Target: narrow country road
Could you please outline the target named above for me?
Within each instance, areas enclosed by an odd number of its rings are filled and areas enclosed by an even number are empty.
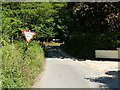
[[[76,59],[73,58],[68,55],[61,49],[59,48],[61,47],[55,46],[47,46],[47,56],[45,70],[33,86],[33,88],[102,88],[104,85],[101,83],[93,82],[89,79],[92,77],[97,77],[101,75],[101,71],[100,73],[98,70],[91,68],[81,61],[81,62],[76,60]]]

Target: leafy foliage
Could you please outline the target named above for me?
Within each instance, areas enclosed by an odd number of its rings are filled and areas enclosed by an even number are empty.
[[[70,19],[65,19],[63,18],[65,23],[64,24],[67,28],[68,34],[66,46],[67,49],[72,52],[76,55],[82,58],[89,58],[93,57],[94,59],[94,53],[95,49],[115,49],[119,47],[120,47],[120,37],[120,16],[120,3],[114,2],[115,3],[111,2],[79,2],[73,3],[69,2],[67,6],[68,15],[67,13],[65,17],[70,17]]]
[[[54,28],[55,24],[55,21],[54,23],[58,10],[59,10],[63,7],[65,3],[58,3],[38,2],[39,3],[33,2],[4,2],[2,6],[3,6],[2,10],[3,14],[3,23],[2,27],[3,31],[3,46],[4,44],[4,39],[7,42],[14,42],[16,40],[20,41],[23,38],[20,33],[21,30],[24,30],[32,28],[32,30],[36,31],[37,33],[36,37],[34,38],[38,40],[39,39],[42,37],[45,39],[48,38],[53,38],[55,35],[56,29]]]
[[[2,5],[2,15],[2,34],[0,37],[3,46],[2,51],[2,74],[3,84],[3,88],[14,88],[23,87],[21,88],[29,87],[32,85],[35,78],[42,70],[42,68],[44,61],[44,54],[43,47],[40,47],[39,42],[40,38],[47,39],[55,37],[56,33],[55,22],[54,22],[58,12],[66,3],[57,3],[39,2],[3,2]],[[36,32],[36,35],[30,43],[26,49],[26,44],[23,36],[21,32],[21,30],[28,30],[31,29]]]
[[[95,49],[115,49],[120,46],[120,3],[112,2],[78,2],[67,2],[69,3],[63,2],[53,2],[55,3],[49,2],[3,2],[2,7],[2,34],[0,37],[3,47],[3,51],[2,55],[3,61],[2,63],[3,87],[28,87],[32,85],[33,80],[40,70],[43,63],[44,55],[43,49],[38,45],[38,42],[42,37],[45,41],[46,39],[55,38],[59,38],[63,41],[65,42],[65,46],[67,50],[71,53],[76,55],[81,58],[94,58],[94,53]],[[26,51],[26,48],[22,33],[21,35],[21,30],[29,30],[27,29],[31,29],[37,33],[35,37],[34,36],[34,41],[30,43]]]
[[[11,45],[4,46],[2,49],[2,72],[3,88],[23,88],[27,87],[25,88],[31,87],[31,85],[32,85],[34,81],[36,76],[42,71],[42,68],[44,60],[44,54],[43,50],[39,45],[37,42],[34,42],[30,43],[30,44],[26,52],[25,50],[26,46],[25,45],[24,47],[25,43],[18,43]]]

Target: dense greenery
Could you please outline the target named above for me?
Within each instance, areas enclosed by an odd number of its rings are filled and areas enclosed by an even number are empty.
[[[2,69],[3,87],[27,87],[31,86],[33,81],[37,74],[41,71],[41,67],[43,62],[44,56],[43,48],[38,45],[41,38],[45,40],[47,40],[53,38],[59,38],[63,41],[65,42],[65,49],[72,54],[77,56],[81,58],[94,58],[94,55],[95,49],[115,49],[120,46],[120,3],[104,2],[95,3],[89,2],[91,3],[85,2],[77,2],[75,3],[71,2],[65,3],[67,2],[3,2],[2,7],[2,35],[0,36],[2,43],[3,48],[2,49],[3,53],[2,54],[2,67],[3,65]],[[36,32],[36,37],[35,35],[32,41],[28,46],[28,49],[26,49],[26,44],[24,40],[24,36],[21,34],[21,30],[29,30],[27,29],[31,29]]]
[[[2,71],[3,87],[10,87],[14,88],[21,87],[28,87],[32,86],[33,82],[34,81],[36,76],[40,73],[42,68],[42,64],[44,63],[44,55],[43,48],[40,47],[38,40],[42,37],[46,38],[47,37],[54,37],[55,35],[54,31],[53,33],[54,27],[54,19],[56,12],[53,8],[56,7],[56,10],[60,5],[60,8],[62,4],[57,6],[57,4],[56,3],[53,7],[52,3],[31,3],[10,2],[6,3],[3,3],[2,8],[2,30],[2,34],[1,39],[3,47],[2,50]],[[34,38],[35,41],[30,43],[27,47],[22,34],[21,31],[22,30],[26,30],[30,29],[31,27],[37,34]]]
[[[3,85],[2,83],[3,88],[7,87],[11,88],[24,87],[28,87],[32,86],[33,82],[35,79],[35,78],[42,70],[43,65],[42,65],[44,62],[44,54],[43,47],[41,47],[39,41],[40,41],[42,37],[44,40],[52,38],[56,36],[57,35],[55,27],[55,19],[60,16],[57,15],[57,14],[59,10],[63,7],[67,5],[66,3],[60,3],[34,2],[3,2],[2,5],[2,35],[0,36],[3,48],[2,49],[2,73]],[[24,39],[24,36],[22,35],[21,30],[28,30],[31,29],[36,32],[36,36],[34,36],[32,40],[28,46],[27,47]]]
[[[2,44],[7,44],[7,42],[13,42],[16,40],[20,40],[19,41],[23,40],[23,38],[21,34],[21,30],[26,30],[32,28],[37,34],[34,39],[35,39],[39,40],[42,36],[45,40],[47,38],[51,38],[55,36],[56,35],[55,23],[55,18],[59,17],[56,15],[59,10],[60,9],[67,4],[63,3],[52,3],[42,2],[44,3],[38,2],[21,2],[23,3],[19,2],[15,3],[16,2],[10,2],[8,3],[3,3],[3,17],[2,19],[3,23],[2,27],[3,31]],[[5,40],[6,42],[4,42]]]
[[[67,29],[67,37],[66,48],[69,52],[74,54],[81,58],[94,58],[95,53],[95,49],[115,49],[119,47],[120,47],[120,5],[119,5],[120,3],[114,2],[115,3],[103,2],[90,3],[86,2],[87,3],[81,2],[82,3],[75,2],[77,3],[68,3],[67,7],[65,8],[68,9],[64,13],[65,16],[62,16],[62,18],[63,22]]]
[[[37,76],[42,70],[44,59],[44,55],[43,50],[39,45],[37,42],[32,42],[27,49],[27,50],[24,49],[25,45],[25,43],[19,43],[11,45],[7,45],[3,47],[2,52],[2,80],[3,78],[2,83],[3,81],[2,87],[5,88],[28,88],[32,86],[34,81]]]

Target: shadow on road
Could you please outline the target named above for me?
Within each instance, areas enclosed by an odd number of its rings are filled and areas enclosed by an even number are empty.
[[[68,54],[64,52],[60,46],[46,46],[46,57],[49,58],[59,58],[64,59],[65,58],[69,58],[73,59],[73,57],[68,55]]]
[[[72,59],[74,62],[76,60],[83,61],[83,59],[79,59],[72,56],[68,54],[59,46],[46,46],[46,57],[48,58],[52,58],[65,59],[65,60],[68,59]]]
[[[102,83],[106,86],[104,87],[111,88],[113,89],[111,90],[120,90],[120,70],[116,71],[109,71],[104,74],[110,75],[107,77],[108,76],[104,77],[92,78],[87,78],[85,79],[92,81],[90,82],[95,82]]]

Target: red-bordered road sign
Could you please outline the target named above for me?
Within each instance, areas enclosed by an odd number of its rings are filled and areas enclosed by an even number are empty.
[[[36,32],[33,32],[29,30],[22,30],[22,35],[23,33],[27,43],[29,43],[33,36],[36,35]]]

